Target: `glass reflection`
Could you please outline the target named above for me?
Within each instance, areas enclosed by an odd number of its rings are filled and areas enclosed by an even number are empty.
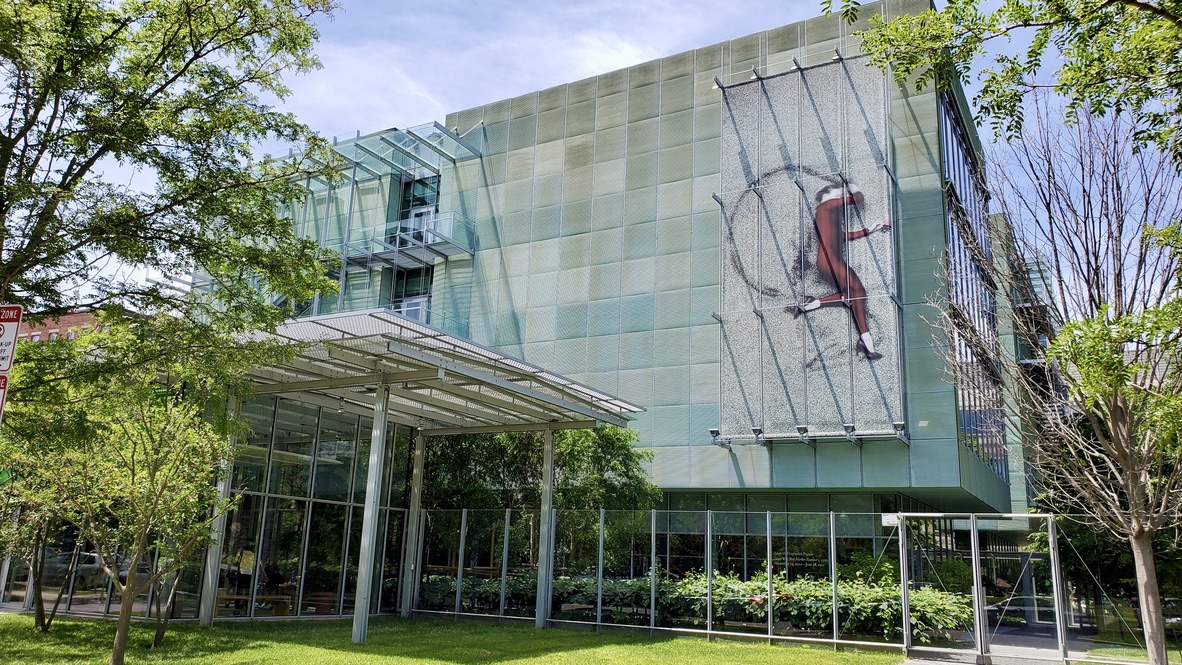
[[[271,457],[272,463],[270,489],[272,493],[293,496],[306,497],[309,492],[311,465],[319,411],[318,407],[288,400],[280,400],[276,418],[274,443]]]

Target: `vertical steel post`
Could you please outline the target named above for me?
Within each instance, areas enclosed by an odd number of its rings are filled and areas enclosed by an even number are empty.
[[[410,500],[406,521],[408,528],[405,549],[403,555],[402,593],[401,614],[404,618],[409,618],[415,604],[415,592],[418,585],[417,577],[419,573],[419,554],[421,550],[421,501],[426,438],[420,429],[414,439]]]
[[[974,638],[977,643],[977,654],[983,656],[989,653],[989,635],[984,590],[982,583],[981,557],[978,519],[976,514],[970,514],[970,550],[972,559],[973,591],[972,595],[974,616]]]
[[[211,626],[216,610],[218,590],[220,586],[222,550],[222,540],[225,534],[226,511],[220,511],[212,520],[210,526],[211,540],[206,552],[202,589],[198,609],[199,624],[203,626]],[[224,502],[229,498],[233,467],[231,462],[227,461],[223,477],[219,479],[217,486],[219,501]],[[232,419],[236,420],[240,413],[241,403],[237,396],[231,396],[228,401],[228,410]],[[237,443],[235,435],[231,434],[231,448]]]
[[[657,555],[657,512],[655,508],[651,512],[650,539],[650,591],[649,620],[650,634],[655,629],[657,609],[658,562]]]
[[[1053,597],[1055,606],[1055,612],[1056,634],[1061,658],[1066,662],[1069,656],[1066,620],[1065,588],[1061,573],[1057,529],[1053,516],[1046,516],[1048,530]]]
[[[465,553],[468,509],[464,508],[461,512],[461,523],[460,527],[456,579],[456,589],[454,603],[454,614],[459,614],[461,610],[463,583],[463,577]]]
[[[772,562],[773,558],[772,529],[772,514],[770,510],[766,514],[766,563],[765,563],[768,580],[766,607],[767,613],[767,628],[769,637],[774,634],[774,579]]]
[[[535,608],[535,626],[539,628],[545,627],[549,617],[550,597],[553,569],[553,520],[554,434],[552,429],[547,428],[544,433],[542,494],[541,499],[537,592]]]
[[[597,589],[596,612],[596,622],[597,626],[602,623],[603,580],[604,578],[604,541],[605,519],[605,511],[602,507],[599,512],[598,547],[597,570]]]
[[[910,612],[910,576],[907,540],[906,519],[904,515],[898,514],[898,523],[899,554],[900,558],[899,567],[900,571],[902,624],[903,634],[903,644],[906,653],[912,648],[912,642]]]
[[[714,565],[713,558],[713,544],[712,517],[713,511],[707,509],[706,513],[705,536],[705,553],[704,551],[707,584],[706,591],[706,621],[707,639],[711,638],[709,634],[713,629],[713,600],[712,596],[713,574]]]
[[[501,574],[499,616],[505,616],[505,611],[507,584],[509,546],[511,517],[511,509],[506,509],[504,522],[501,565]]]
[[[829,517],[829,544],[830,574],[832,586],[832,636],[835,641],[839,639],[840,635],[839,614],[839,600],[837,566],[836,525],[836,514],[830,510]]]

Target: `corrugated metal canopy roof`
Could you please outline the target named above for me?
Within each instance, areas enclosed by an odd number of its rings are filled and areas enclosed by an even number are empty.
[[[624,426],[641,408],[548,371],[382,308],[293,320],[278,328],[276,336],[302,345],[302,350],[289,363],[252,370],[256,394],[298,394],[301,400],[352,412],[371,413],[378,384],[391,385],[389,413],[393,420],[421,427],[427,435],[534,429],[541,427],[589,427],[601,422]]]

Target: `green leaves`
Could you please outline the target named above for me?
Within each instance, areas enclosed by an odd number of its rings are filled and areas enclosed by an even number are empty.
[[[993,11],[983,11],[978,0],[951,0],[945,8],[886,20],[874,16],[871,29],[861,32],[863,49],[879,67],[890,67],[897,82],[909,82],[919,89],[956,80],[968,83],[973,70],[981,70],[981,91],[974,102],[998,136],[1017,138],[1023,123],[1025,94],[1039,88],[1050,88],[1068,100],[1067,120],[1083,108],[1097,114],[1124,112],[1131,114],[1139,128],[1137,137],[1144,144],[1153,143],[1182,165],[1182,142],[1178,134],[1179,115],[1178,98],[1182,85],[1182,14],[1173,3],[1147,3],[1130,0],[1007,0]],[[1030,40],[1022,53],[995,52],[990,65],[982,69],[977,66],[990,41]],[[842,9],[843,19],[849,10],[856,14],[858,8],[847,2]],[[823,3],[828,12],[832,3]]]
[[[189,0],[142,0],[111,4],[85,0],[25,0],[0,6],[0,85],[4,89],[6,123],[0,126],[0,238],[0,301],[21,304],[38,315],[59,314],[74,307],[116,303],[145,312],[175,312],[196,320],[227,320],[257,327],[273,326],[291,312],[272,301],[298,302],[334,285],[324,274],[333,258],[310,241],[298,238],[282,207],[308,177],[333,178],[337,163],[328,144],[293,118],[262,101],[288,95],[282,75],[309,71],[320,64],[310,50],[317,35],[313,19],[336,8],[331,0],[196,2]],[[187,297],[137,277],[146,269],[181,278],[196,271],[223,288]],[[290,160],[255,159],[257,144],[272,139],[290,143],[302,157]],[[102,268],[113,261],[142,271],[127,279],[104,278]],[[141,187],[126,184],[134,171]]]

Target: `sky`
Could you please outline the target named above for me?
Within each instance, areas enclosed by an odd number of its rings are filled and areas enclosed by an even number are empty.
[[[418,3],[372,0],[344,0],[333,18],[318,20],[321,37],[316,50],[324,68],[311,73],[285,79],[293,93],[281,106],[324,136],[352,137],[356,131],[366,134],[391,127],[406,127],[444,119],[447,113],[539,90],[820,15],[821,0],[556,0],[549,2],[530,0],[433,0]]]

